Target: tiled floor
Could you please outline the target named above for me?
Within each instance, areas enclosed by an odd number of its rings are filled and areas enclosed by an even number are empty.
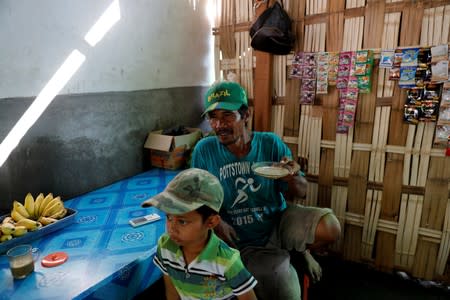
[[[347,262],[328,257],[318,257],[323,270],[323,279],[318,283],[311,285],[308,294],[308,300],[450,300],[450,290],[436,287],[423,287],[416,281],[403,279],[396,275],[381,272],[372,270],[366,265]],[[156,284],[133,300],[139,300],[150,299],[155,300],[164,299],[164,286],[161,279]],[[272,299],[275,300],[285,300],[283,299]]]

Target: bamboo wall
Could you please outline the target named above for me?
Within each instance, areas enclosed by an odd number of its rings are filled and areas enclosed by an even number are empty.
[[[382,271],[402,270],[417,278],[450,281],[449,251],[450,247],[450,158],[444,156],[444,150],[433,147],[435,123],[404,124],[403,119],[403,106],[405,102],[405,91],[389,80],[385,70],[374,67],[373,84],[371,94],[359,94],[355,127],[347,134],[336,134],[339,101],[337,91],[333,86],[326,95],[316,95],[316,105],[299,105],[300,80],[287,78],[287,68],[292,62],[292,55],[273,57],[273,75],[272,82],[275,98],[272,108],[272,130],[283,138],[302,162],[309,181],[309,192],[305,204],[331,207],[339,218],[343,229],[342,239],[333,248],[346,260],[367,263]],[[294,22],[293,26],[296,34],[296,51],[340,51],[364,49],[391,49],[399,46],[436,45],[449,42],[450,1],[352,0],[285,0],[284,5]],[[245,87],[252,99],[255,61],[249,38],[248,29],[254,17],[253,0],[217,0],[219,17],[213,32],[216,38],[216,78],[224,77],[231,71],[237,74],[239,82]]]

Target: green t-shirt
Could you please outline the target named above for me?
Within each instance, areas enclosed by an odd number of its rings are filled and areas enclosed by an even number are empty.
[[[247,271],[242,262],[238,250],[231,248],[211,231],[208,243],[199,256],[188,265],[186,265],[181,248],[171,240],[167,234],[162,235],[158,242],[157,253],[154,258],[154,262],[161,270],[166,275],[170,277],[181,299],[231,299],[235,296],[243,294],[252,289],[257,283],[256,279]]]
[[[286,207],[286,202],[282,194],[287,188],[287,183],[280,180],[268,179],[254,174],[251,169],[253,163],[265,161],[273,161],[278,162],[284,157],[292,158],[290,150],[277,135],[269,132],[254,132],[251,144],[251,151],[244,157],[238,158],[229,151],[225,146],[221,144],[216,136],[208,137],[199,141],[194,149],[192,159],[192,167],[204,169],[215,175],[220,181],[224,189],[224,200],[220,214],[224,221],[232,225],[240,239],[237,243],[239,248],[247,246],[262,246],[266,244],[271,232],[278,222],[281,213]]]

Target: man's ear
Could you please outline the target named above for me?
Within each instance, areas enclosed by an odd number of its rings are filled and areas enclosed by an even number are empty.
[[[250,116],[250,113],[248,109],[244,112],[243,120],[247,122]]]
[[[208,217],[205,223],[206,223],[206,225],[209,229],[213,229],[215,227],[220,223],[221,219],[219,215],[217,214],[216,214]]]

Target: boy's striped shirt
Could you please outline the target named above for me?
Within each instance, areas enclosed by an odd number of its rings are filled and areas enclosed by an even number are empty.
[[[241,261],[239,251],[230,247],[220,239],[211,231],[210,237],[208,243],[198,257],[187,266],[185,263],[183,253],[179,246],[174,243],[167,234],[162,235],[158,242],[158,248],[157,253],[154,258],[154,262],[161,270],[164,274],[169,276],[182,299],[229,299],[242,294],[250,290],[256,285],[257,281],[247,270]]]

